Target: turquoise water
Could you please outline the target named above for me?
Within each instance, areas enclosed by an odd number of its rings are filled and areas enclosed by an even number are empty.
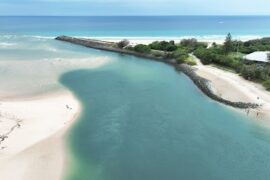
[[[82,68],[90,68],[94,64],[103,63],[103,59],[109,59],[111,58],[96,51],[89,52],[89,49],[77,46],[73,46],[67,43],[63,43],[50,38],[30,36],[13,35],[15,36],[6,35],[0,36],[0,99],[8,97],[26,96],[34,94],[45,93],[49,90],[58,90],[62,88],[58,81],[59,76],[65,72]]]
[[[196,16],[181,17],[176,17],[0,17],[0,98],[5,96],[12,97],[19,95],[38,94],[45,91],[67,88],[73,92],[82,104],[83,111],[78,120],[67,136],[68,148],[70,152],[70,159],[64,179],[69,180],[210,180],[268,180],[270,175],[270,132],[262,122],[249,120],[246,116],[238,113],[205,97],[185,75],[177,72],[167,65],[134,57],[93,50],[52,40],[53,37],[62,34],[84,36],[172,36],[219,36],[224,37],[227,32],[231,32],[235,36],[247,36],[251,35],[262,36],[270,35],[270,16],[239,17],[209,16],[200,17]],[[100,67],[92,67],[98,61],[106,64]],[[61,86],[58,81],[60,77]]]
[[[72,129],[69,136],[69,145],[72,156],[72,163],[67,171],[66,180],[171,180],[175,179],[198,180],[255,180],[268,180],[270,175],[270,133],[259,124],[249,120],[244,116],[230,110],[221,105],[206,98],[191,82],[186,76],[163,64],[128,56],[117,55],[109,53],[114,61],[101,68],[90,70],[80,70],[67,73],[61,77],[61,82],[76,95],[83,105],[83,113]]]

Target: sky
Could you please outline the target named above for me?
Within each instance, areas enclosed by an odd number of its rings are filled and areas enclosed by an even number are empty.
[[[164,15],[270,15],[270,0],[0,0],[0,15],[57,15],[66,16],[70,15],[74,16],[87,15]]]

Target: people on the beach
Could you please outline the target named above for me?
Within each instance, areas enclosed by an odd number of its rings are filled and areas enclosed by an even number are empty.
[[[66,105],[66,108],[70,110],[72,110],[72,108],[68,105]]]

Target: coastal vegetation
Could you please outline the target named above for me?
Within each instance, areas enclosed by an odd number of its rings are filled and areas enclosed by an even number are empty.
[[[270,90],[270,67],[269,63],[260,63],[251,61],[247,61],[242,57],[246,54],[258,51],[270,51],[270,38],[266,38],[251,40],[244,42],[236,40],[233,40],[232,36],[229,32],[224,43],[220,45],[214,43],[209,46],[206,43],[200,42],[193,38],[191,39],[184,39],[177,43],[174,41],[155,41],[148,45],[143,44],[139,44],[133,47],[127,45],[130,43],[125,40],[118,42],[118,47],[122,48],[126,48],[130,50],[140,53],[150,55],[164,59],[173,59],[179,64],[197,65],[193,58],[188,54],[193,54],[200,59],[203,64],[207,65],[212,64],[220,67],[229,69],[239,74],[245,78],[245,79],[262,83],[266,88],[266,89]],[[268,53],[268,60],[270,56]]]
[[[231,34],[228,35],[224,44],[219,44],[213,43],[210,45],[206,43],[199,42],[195,39],[184,39],[177,43],[173,41],[155,41],[148,45],[142,44],[130,45],[128,40],[124,40],[117,43],[113,43],[75,38],[64,36],[57,37],[56,39],[82,45],[88,47],[123,53],[162,61],[178,67],[177,64],[181,64],[196,65],[196,61],[190,54],[195,55],[204,65],[211,64],[223,69],[233,71],[238,73],[246,79],[260,83],[266,87],[266,89],[270,90],[269,86],[270,76],[270,63],[266,62],[251,61],[244,58],[244,55],[248,52],[252,53],[256,51],[270,51],[270,38],[265,38],[247,41],[245,42],[233,40]]]
[[[270,90],[270,80],[268,80],[263,83],[264,87],[268,90]]]
[[[159,50],[171,52],[177,50],[177,46],[176,46],[174,41],[168,41],[170,42],[164,41],[160,41],[162,42],[156,41],[152,43],[148,46],[152,49],[157,50]]]
[[[222,68],[229,69],[239,74],[248,80],[255,81],[263,84],[266,89],[270,90],[270,67],[269,63],[262,63],[251,61],[247,61],[243,58],[245,54],[252,53],[258,51],[270,51],[270,38],[266,38],[251,40],[245,42],[236,40],[233,40],[232,36],[229,32],[224,43],[220,45],[213,43],[209,46],[206,43],[200,42],[193,38],[191,39],[184,39],[177,43],[174,41],[155,41],[147,45],[143,44],[139,44],[133,47],[127,45],[130,43],[126,40],[120,41],[117,47],[124,48],[140,53],[149,55],[163,59],[174,59],[176,63],[181,64],[196,65],[196,61],[194,61],[190,54],[193,54],[200,59],[203,64],[206,65],[212,64]],[[268,53],[268,60],[270,56]]]
[[[184,63],[190,65],[196,65],[196,62],[191,58],[189,54],[193,52],[195,50],[199,48],[207,48],[207,44],[202,42],[199,42],[195,39],[184,39],[178,43],[175,43],[175,41],[155,41],[148,45],[143,44],[139,44],[133,47],[131,46],[126,46],[125,48],[129,50],[132,50],[136,52],[151,55],[155,57],[161,58],[164,59],[175,59],[178,64],[180,64]],[[119,47],[123,48],[124,40],[118,43],[118,47]]]
[[[214,64],[228,68],[233,70],[238,73],[246,79],[262,83],[266,88],[266,89],[270,90],[270,67],[269,63],[261,63],[253,61],[246,61],[243,57],[245,54],[250,53],[257,51],[270,51],[270,38],[265,38],[247,41],[245,42],[232,40],[230,32],[227,36],[225,41],[223,45],[212,44],[212,46],[208,48],[204,48],[202,47],[198,48],[193,52],[195,56],[197,56],[201,61],[204,65],[210,64]]]
[[[269,51],[270,49],[270,37],[266,37],[266,38],[257,39],[253,40],[251,40],[244,42],[240,41],[236,41],[236,40],[232,42],[234,48],[233,51],[238,51],[247,54],[257,51]]]
[[[142,53],[146,54],[151,52],[151,48],[147,45],[139,44],[134,47],[134,51],[141,53]]]
[[[130,42],[126,39],[123,40],[117,43],[117,45],[119,48],[123,48],[129,45]]]

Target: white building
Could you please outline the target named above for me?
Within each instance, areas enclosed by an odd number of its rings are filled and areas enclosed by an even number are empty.
[[[268,53],[269,55],[270,51],[256,51],[258,52],[254,52],[250,54],[246,55],[243,57],[245,60],[252,61],[260,62],[264,63],[269,62],[268,57]]]

